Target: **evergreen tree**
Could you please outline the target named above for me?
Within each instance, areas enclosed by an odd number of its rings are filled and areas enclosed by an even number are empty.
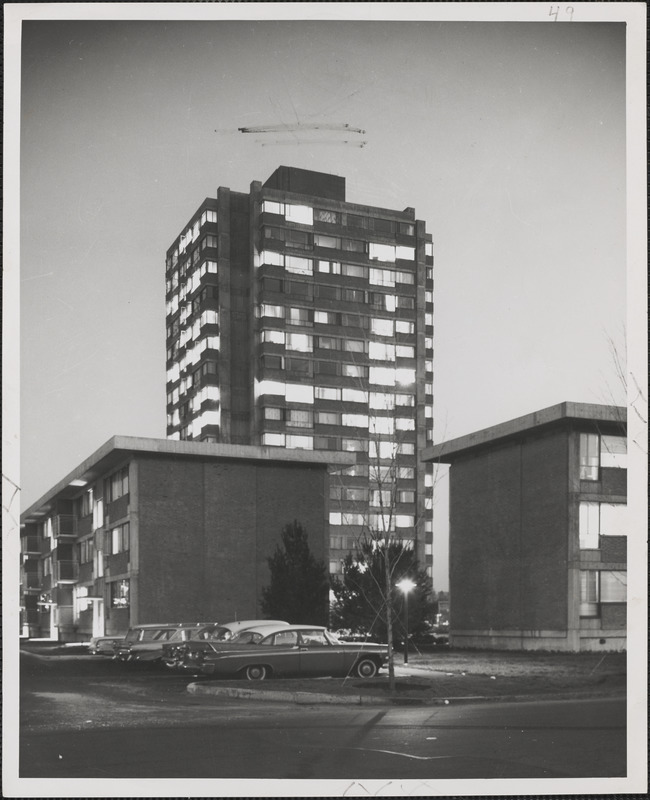
[[[310,550],[306,533],[298,521],[285,526],[282,532],[282,547],[278,545],[273,555],[267,559],[270,572],[270,584],[262,590],[261,609],[270,618],[285,620],[290,623],[297,624],[304,623],[308,624],[327,625],[329,594],[328,574],[324,563],[315,559]]]
[[[334,577],[332,581],[332,590],[336,598],[331,609],[331,625],[333,629],[344,628],[371,633],[382,641],[387,641],[387,606],[390,602],[393,640],[398,641],[403,640],[405,635],[404,594],[394,585],[404,578],[410,578],[417,586],[408,594],[408,632],[413,634],[427,629],[434,618],[435,604],[432,595],[432,583],[425,570],[420,568],[414,550],[395,539],[389,540],[387,550],[383,540],[375,536],[362,539],[356,554],[350,554],[344,559],[342,578]],[[387,597],[385,576],[387,556],[389,566],[391,587]]]

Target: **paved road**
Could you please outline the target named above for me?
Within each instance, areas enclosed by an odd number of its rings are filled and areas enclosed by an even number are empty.
[[[609,777],[625,776],[625,703],[618,699],[500,703],[434,707],[301,707],[190,696],[184,690],[187,679],[168,674],[126,671],[122,665],[65,659],[47,667],[32,661],[23,674],[20,773],[22,777],[77,778],[133,778],[170,777],[217,778],[352,779],[364,776],[382,779]]]

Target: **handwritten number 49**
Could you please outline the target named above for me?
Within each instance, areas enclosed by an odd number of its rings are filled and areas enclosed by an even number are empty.
[[[561,10],[560,6],[551,6],[549,12],[549,16],[553,17],[556,22]],[[569,18],[569,21],[571,21],[573,16],[574,8],[569,6],[564,9],[565,14],[567,14]]]

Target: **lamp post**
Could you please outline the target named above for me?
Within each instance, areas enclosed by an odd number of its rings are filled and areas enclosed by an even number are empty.
[[[417,586],[414,582],[407,578],[405,578],[396,584],[396,587],[402,591],[404,595],[405,605],[405,639],[404,660],[404,664],[408,664],[408,594]]]

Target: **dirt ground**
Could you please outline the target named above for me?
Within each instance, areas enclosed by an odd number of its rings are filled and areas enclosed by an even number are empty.
[[[439,650],[431,653],[410,654],[406,669],[401,652],[395,655],[396,679],[396,697],[408,702],[475,697],[494,698],[537,697],[541,696],[584,697],[623,695],[626,689],[626,653],[585,653],[579,654],[491,652]],[[388,670],[384,669],[380,675],[370,681],[357,678],[284,679],[268,680],[262,684],[255,684],[256,689],[360,695],[369,694],[389,694]],[[219,680],[220,685],[241,687],[243,682]]]

